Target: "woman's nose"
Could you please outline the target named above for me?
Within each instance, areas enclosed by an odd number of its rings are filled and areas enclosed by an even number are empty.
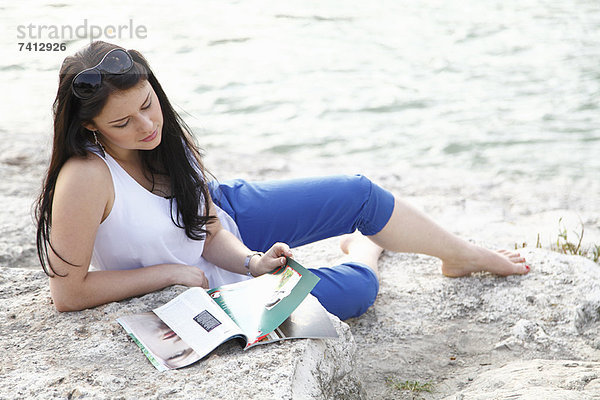
[[[140,130],[145,131],[149,131],[153,129],[154,125],[154,124],[151,118],[148,114],[142,113],[140,115]]]

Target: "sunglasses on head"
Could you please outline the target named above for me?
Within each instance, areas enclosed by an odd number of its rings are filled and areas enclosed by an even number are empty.
[[[72,91],[75,96],[81,99],[89,99],[95,94],[101,85],[102,81],[102,73],[115,74],[122,74],[128,72],[133,66],[133,61],[128,52],[122,49],[113,49],[106,53],[100,62],[93,67],[85,69],[77,74],[73,80],[72,85]]]

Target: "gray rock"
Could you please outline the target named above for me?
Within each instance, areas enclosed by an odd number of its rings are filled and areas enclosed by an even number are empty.
[[[543,399],[578,400],[600,399],[600,362],[590,362],[555,360],[537,360],[515,361],[504,366],[487,371],[479,376],[464,390],[446,398],[445,400],[482,400],[505,399],[536,400]]]
[[[466,398],[488,398],[483,386],[474,386],[484,374],[498,375],[498,381],[513,379],[510,370],[502,367],[514,362],[538,360],[539,365],[554,365],[555,360],[579,360],[580,365],[600,362],[600,323],[596,293],[600,288],[600,265],[582,257],[565,255],[542,249],[521,249],[533,269],[528,275],[503,277],[482,273],[458,279],[446,278],[439,273],[439,261],[430,257],[408,254],[384,253],[380,263],[381,281],[380,292],[374,306],[364,315],[348,322],[357,343],[357,372],[370,399],[441,399],[461,393]],[[538,398],[563,398],[550,394],[572,391],[567,398],[578,398],[581,390],[564,386],[558,392],[551,378],[538,371],[539,382],[516,378],[523,389],[522,395],[538,393]],[[307,265],[318,265],[320,260],[335,259],[335,246],[318,244],[294,250],[295,256]],[[397,382],[414,381],[431,384],[432,392],[399,390],[388,384],[389,378]],[[589,392],[598,383],[589,383]]]
[[[47,280],[43,272],[16,268],[0,268],[0,352],[2,360],[0,364],[0,399],[61,398],[161,398],[178,399],[201,398],[237,399],[356,399],[365,398],[361,384],[354,374],[354,357],[356,345],[347,325],[331,317],[341,338],[321,340],[297,340],[259,346],[246,351],[236,342],[228,342],[202,360],[186,368],[161,373],[154,368],[115,320],[118,316],[149,310],[166,302],[186,288],[174,287],[140,297],[79,312],[58,313],[51,303]]]
[[[587,293],[583,301],[577,306],[574,319],[574,324],[579,333],[583,333],[591,328],[598,332],[597,328],[600,321],[600,288],[592,293]]]

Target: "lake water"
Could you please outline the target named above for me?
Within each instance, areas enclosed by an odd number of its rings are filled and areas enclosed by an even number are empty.
[[[126,29],[119,39],[103,39],[140,50],[149,60],[160,82],[209,152],[231,153],[233,158],[253,154],[341,165],[365,165],[402,174],[404,170],[452,170],[510,179],[531,179],[538,182],[558,177],[565,181],[595,181],[600,174],[600,2],[593,0],[555,2],[546,0],[383,1],[363,2],[312,1],[178,2],[168,6],[109,0],[92,4],[65,0],[59,4],[48,1],[2,2],[0,21],[2,26],[0,70],[2,91],[0,137],[20,147],[24,143],[43,150],[51,138],[51,105],[57,86],[57,72],[63,58],[88,43],[90,39],[66,38],[47,40],[52,25],[58,27],[126,25],[145,28],[146,37],[135,38]],[[19,42],[49,42],[66,43],[66,52],[19,51]],[[16,37],[31,26],[25,38]]]

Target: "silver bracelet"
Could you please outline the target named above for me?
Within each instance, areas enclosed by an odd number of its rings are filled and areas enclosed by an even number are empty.
[[[254,256],[258,255],[262,257],[265,254],[261,252],[254,252],[252,253],[247,255],[245,259],[244,266],[246,270],[246,274],[247,276],[254,277],[251,273],[250,270],[250,266],[249,268],[250,261]]]

